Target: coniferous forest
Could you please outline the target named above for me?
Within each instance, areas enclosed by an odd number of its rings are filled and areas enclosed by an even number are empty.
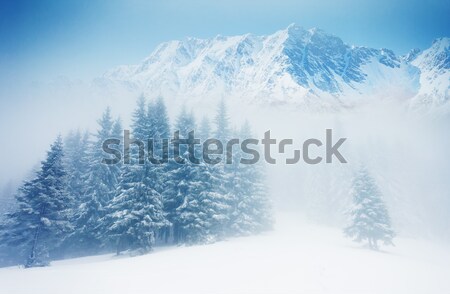
[[[267,188],[264,183],[264,173],[262,164],[240,164],[239,159],[246,156],[237,151],[232,152],[232,164],[226,164],[225,159],[215,165],[201,161],[197,164],[190,162],[187,147],[180,145],[180,158],[169,157],[166,164],[154,164],[146,159],[144,165],[138,162],[138,149],[131,147],[130,164],[124,164],[123,160],[116,164],[106,164],[101,161],[106,157],[101,144],[112,137],[122,141],[118,149],[123,149],[123,127],[120,118],[113,118],[108,107],[98,121],[98,128],[94,133],[77,131],[72,131],[64,137],[59,136],[50,147],[38,170],[16,192],[16,202],[6,216],[6,220],[1,226],[1,250],[4,254],[2,262],[8,264],[22,264],[26,267],[47,266],[51,260],[113,252],[135,255],[149,253],[154,246],[187,245],[211,243],[231,237],[255,234],[271,228],[272,218]],[[250,138],[251,132],[248,122],[238,128],[230,124],[225,103],[221,102],[211,124],[207,117],[198,121],[192,112],[183,107],[175,121],[170,122],[163,98],[147,101],[141,96],[132,115],[131,138],[145,141],[153,139],[152,158],[161,158],[163,154],[162,139],[171,138],[173,131],[179,131],[180,138],[187,138],[189,132],[194,131],[202,141],[212,137],[224,141],[234,138]],[[203,158],[199,147],[195,152],[198,158]]]

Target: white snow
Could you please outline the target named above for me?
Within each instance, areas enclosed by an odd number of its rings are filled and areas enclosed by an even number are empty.
[[[438,63],[446,62],[448,53],[448,38],[439,39],[427,50],[417,56],[413,62],[390,60],[398,66],[391,67],[381,63],[380,58],[391,60],[390,50],[351,46],[344,43],[338,38],[317,29],[306,30],[296,25],[291,25],[285,29],[266,36],[257,36],[250,34],[235,36],[220,36],[210,39],[189,38],[185,40],[162,43],[144,61],[137,65],[123,66],[110,70],[94,82],[97,86],[114,89],[124,87],[137,93],[143,93],[149,97],[163,96],[167,99],[196,101],[200,103],[222,97],[233,98],[249,104],[276,105],[286,105],[309,111],[318,112],[326,110],[337,110],[383,99],[394,100],[415,104],[432,104],[440,106],[448,101],[449,77],[448,65],[438,71]],[[294,69],[298,74],[305,75],[304,84],[297,81],[291,72],[293,64],[297,64],[302,69]],[[364,76],[364,80],[347,80],[352,74],[348,72],[349,66],[356,66],[356,74]],[[313,44],[323,49],[321,53],[308,53],[307,47],[311,44],[313,36],[317,37]],[[328,63],[336,65],[342,72],[322,69]],[[316,86],[318,84],[326,84],[329,79],[337,89]],[[374,56],[359,58],[357,53],[363,51]],[[286,49],[296,51],[297,55],[287,56]],[[306,55],[311,66],[306,64]]]
[[[450,293],[450,249],[442,245],[422,240],[399,238],[395,239],[396,247],[384,247],[379,253],[369,250],[360,245],[342,237],[341,230],[302,223],[292,219],[280,220],[275,231],[258,236],[237,238],[231,240],[203,246],[158,248],[151,254],[137,257],[118,257],[111,255],[106,255],[53,262],[50,267],[44,268],[25,269],[14,267],[0,269],[0,293],[43,293],[47,294],[56,293],[245,293],[406,293]]]
[[[411,106],[414,108],[426,107],[431,108],[436,108],[440,107],[449,101],[450,93],[450,72],[448,69],[448,56],[450,48],[450,37],[435,39],[432,46],[420,54],[416,59],[412,61],[412,64],[418,67],[421,71],[420,80],[421,88],[415,97],[411,101]]]

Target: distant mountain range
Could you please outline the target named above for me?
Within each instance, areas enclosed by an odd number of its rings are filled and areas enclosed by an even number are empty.
[[[160,44],[141,64],[120,66],[109,71],[94,81],[96,86],[111,88],[119,87],[143,93],[147,96],[160,96],[201,100],[219,97],[239,99],[246,103],[259,103],[267,105],[287,105],[316,111],[349,108],[371,101],[381,99],[396,99],[411,107],[437,108],[449,105],[450,67],[449,38],[439,38],[434,41],[430,48],[423,51],[415,49],[405,56],[399,56],[389,49],[376,49],[360,46],[348,45],[339,38],[318,29],[305,29],[296,25],[290,26],[271,35],[257,36],[251,34],[227,37],[219,35],[212,39],[188,38],[182,41],[172,41]]]

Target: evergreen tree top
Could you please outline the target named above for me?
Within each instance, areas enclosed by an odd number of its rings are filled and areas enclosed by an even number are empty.
[[[228,112],[224,99],[222,99],[219,104],[217,110],[217,112],[215,118],[215,124],[216,128],[215,133],[215,137],[220,140],[225,140],[229,139],[230,133],[230,126]]]

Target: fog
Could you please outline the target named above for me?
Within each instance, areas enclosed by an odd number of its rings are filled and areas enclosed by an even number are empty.
[[[368,168],[380,187],[392,218],[393,225],[400,236],[417,236],[448,241],[450,217],[450,199],[448,150],[450,146],[450,138],[448,134],[449,116],[412,110],[402,101],[373,100],[363,103],[356,108],[318,113],[309,113],[288,105],[268,106],[262,103],[250,105],[234,97],[207,97],[195,100],[165,97],[172,123],[175,116],[183,105],[194,110],[198,121],[204,116],[213,118],[219,99],[224,98],[228,106],[232,123],[237,127],[246,120],[250,122],[256,138],[262,139],[264,132],[270,130],[272,138],[277,139],[277,143],[283,139],[294,139],[294,146],[287,148],[285,154],[278,154],[278,145],[272,146],[272,154],[277,160],[277,164],[266,164],[267,181],[277,215],[293,214],[306,221],[343,228],[347,220],[346,214],[351,200],[350,187],[353,174],[362,164]],[[0,187],[5,187],[12,182],[17,186],[44,157],[49,145],[58,134],[64,134],[73,129],[96,131],[96,121],[107,106],[111,107],[112,115],[121,117],[125,128],[129,126],[130,117],[140,93],[116,89],[101,89],[90,83],[59,78],[49,84],[36,84],[9,92],[0,115],[0,126],[3,137],[0,151],[3,156],[3,164],[0,170]],[[348,163],[340,163],[335,157],[333,163],[307,164],[302,160],[291,166],[284,163],[294,148],[301,149],[302,143],[310,137],[325,141],[325,129],[333,129],[333,143],[342,137],[347,139],[339,150]],[[311,148],[311,157],[324,156],[325,146]]]
[[[302,142],[309,138],[316,138],[325,141],[325,129],[333,129],[333,140],[334,144],[339,138],[347,138],[340,151],[347,161],[344,165],[336,159],[330,164],[323,161],[315,166],[302,161],[294,165],[285,165],[284,159],[293,155],[279,155],[277,165],[267,165],[269,183],[278,213],[295,213],[306,220],[342,228],[348,220],[346,214],[351,202],[351,183],[354,172],[363,165],[368,168],[380,187],[384,199],[387,203],[393,224],[400,235],[444,239],[448,242],[450,218],[448,214],[450,203],[448,148],[450,147],[450,137],[448,133],[449,120],[448,116],[412,110],[400,101],[384,101],[381,97],[379,101],[372,101],[356,109],[332,113],[310,114],[292,109],[271,109],[247,111],[258,131],[261,139],[264,131],[271,130],[272,137],[279,139],[293,138],[296,149],[301,149]],[[310,147],[317,150],[316,155],[324,157],[325,147]]]

